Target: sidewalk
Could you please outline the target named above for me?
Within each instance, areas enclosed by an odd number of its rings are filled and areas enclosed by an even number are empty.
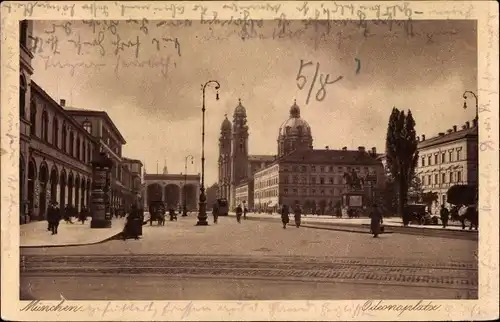
[[[112,218],[112,228],[90,229],[90,218],[84,224],[77,222],[73,218],[74,224],[69,224],[61,220],[58,230],[58,234],[53,235],[47,230],[48,226],[47,221],[36,221],[26,224],[20,226],[20,248],[33,247],[54,247],[77,246],[95,244],[106,241],[116,236],[122,232],[125,223],[125,219],[119,218]]]
[[[454,225],[444,228],[439,225],[410,225],[404,228],[400,218],[384,218],[384,224],[388,233],[394,232],[403,233],[429,235],[444,235],[449,236],[454,235],[471,236],[479,234],[477,230],[470,231],[467,226],[463,231],[461,226]],[[364,232],[369,233],[370,218],[340,218],[321,216],[315,216],[309,215],[307,216],[302,216],[302,226],[312,228],[318,228],[336,230],[359,232]],[[247,218],[251,220],[281,220],[280,214],[248,213]],[[289,218],[293,224],[293,213]],[[229,216],[235,216],[235,213],[230,213]]]

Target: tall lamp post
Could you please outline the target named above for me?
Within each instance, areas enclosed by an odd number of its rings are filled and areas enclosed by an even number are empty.
[[[191,160],[191,164],[193,164],[194,160],[194,157],[191,155],[189,155],[185,157],[185,172],[184,177],[183,196],[183,212],[182,216],[187,216],[187,198],[186,194],[187,188],[186,190],[187,178],[187,162],[189,158]]]
[[[203,85],[202,90],[202,151],[201,164],[202,168],[201,179],[201,183],[199,201],[199,209],[197,226],[207,226],[208,224],[206,210],[206,199],[204,183],[204,169],[205,157],[204,153],[205,131],[205,91],[206,87],[210,84],[215,84],[215,89],[218,90],[220,86],[219,82],[215,80],[209,80]],[[217,90],[216,96],[217,101],[219,99],[219,95]]]
[[[466,103],[467,98],[467,94],[471,94],[475,99],[476,115],[476,120],[478,120],[478,98],[476,94],[474,92],[470,91],[465,91],[463,95],[464,101],[463,109],[467,109],[467,101]]]

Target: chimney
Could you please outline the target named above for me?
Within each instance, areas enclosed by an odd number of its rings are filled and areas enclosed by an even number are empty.
[[[477,127],[477,120],[476,117],[473,121],[473,127]]]
[[[372,147],[372,149],[371,150],[373,155],[376,155],[377,151],[376,152],[376,147]]]
[[[443,132],[439,132],[438,134],[439,136],[443,136],[446,134]]]
[[[365,147],[363,146],[359,146],[358,149],[359,152],[365,152]]]
[[[329,150],[329,146],[325,146],[325,149],[328,150]]]
[[[468,121],[466,122],[465,123],[466,129],[470,128],[470,122]]]
[[[343,146],[345,147],[342,147],[342,151],[347,151],[347,147]]]
[[[422,134],[422,139],[420,140],[425,141],[425,134]]]
[[[448,129],[447,132],[449,134],[453,132],[453,130],[452,129]]]
[[[64,99],[60,99],[60,105],[63,107],[65,107],[66,100]]]
[[[466,129],[466,126],[464,125],[462,125],[462,130]]]
[[[453,132],[457,132],[457,126],[455,125],[453,125]]]

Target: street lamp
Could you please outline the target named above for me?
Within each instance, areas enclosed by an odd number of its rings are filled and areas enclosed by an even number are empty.
[[[478,98],[476,94],[474,92],[470,91],[465,91],[463,95],[464,101],[463,109],[467,109],[467,101],[466,103],[467,98],[467,94],[471,94],[475,99],[476,115],[476,120],[478,120]]]
[[[203,85],[202,90],[202,151],[201,164],[202,168],[201,179],[201,183],[199,201],[199,209],[197,226],[207,226],[208,224],[206,210],[206,198],[204,184],[204,168],[205,158],[204,153],[205,131],[205,91],[206,87],[210,84],[215,84],[215,89],[217,90],[221,87],[220,86],[219,82],[215,80],[209,80]],[[219,98],[218,90],[216,94],[216,100],[220,99]]]
[[[194,157],[191,155],[189,155],[185,157],[185,173],[184,177],[183,196],[183,212],[182,216],[187,216],[187,209],[186,201],[187,199],[186,194],[187,188],[186,190],[187,178],[187,163],[188,159],[191,159],[191,163],[192,165],[194,161]]]

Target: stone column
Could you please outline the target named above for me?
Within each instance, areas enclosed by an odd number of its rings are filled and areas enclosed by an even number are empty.
[[[60,200],[60,184],[59,182],[56,186],[56,201],[59,205],[59,207],[61,203]]]

